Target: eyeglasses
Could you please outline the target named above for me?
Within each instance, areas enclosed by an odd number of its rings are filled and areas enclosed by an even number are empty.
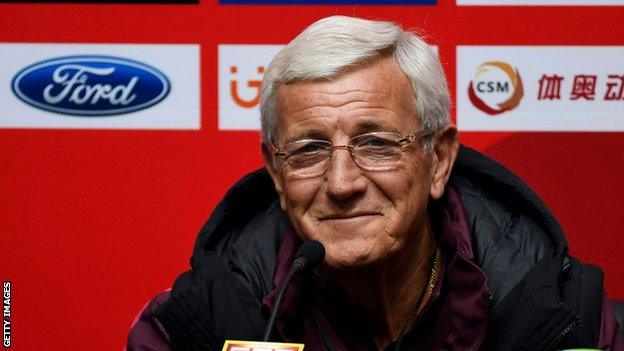
[[[273,153],[276,157],[280,157],[291,174],[299,176],[313,177],[323,175],[327,169],[334,149],[340,148],[347,149],[355,164],[366,171],[386,171],[394,169],[404,153],[404,147],[415,141],[424,139],[432,135],[432,132],[423,131],[405,136],[397,133],[387,132],[377,132],[362,134],[351,138],[347,145],[333,145],[330,141],[309,139],[299,140],[277,147],[273,146]]]

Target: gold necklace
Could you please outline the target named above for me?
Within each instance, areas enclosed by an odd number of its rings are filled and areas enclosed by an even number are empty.
[[[436,247],[436,251],[434,254],[432,266],[429,277],[428,282],[428,294],[432,294],[435,287],[435,285],[437,278],[437,273],[436,269],[438,256],[439,252],[437,248]]]

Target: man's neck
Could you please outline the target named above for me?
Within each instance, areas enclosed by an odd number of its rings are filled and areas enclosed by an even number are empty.
[[[406,327],[411,315],[418,313],[428,300],[431,293],[427,287],[431,274],[432,257],[436,254],[437,245],[427,222],[425,229],[417,236],[419,240],[406,246],[403,252],[397,254],[393,260],[377,267],[371,267],[344,274],[332,274],[332,279],[342,286],[353,301],[360,306],[367,317],[372,334],[378,349],[382,350],[400,337],[401,331]]]

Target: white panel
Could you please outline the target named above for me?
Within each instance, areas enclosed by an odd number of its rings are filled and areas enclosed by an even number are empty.
[[[260,94],[260,83],[264,72],[275,55],[282,49],[285,45],[219,45],[219,130],[260,130],[259,98]]]
[[[624,131],[624,98],[622,92],[624,81],[624,47],[608,46],[458,46],[457,51],[457,118],[459,130],[476,131]],[[496,104],[508,100],[514,91],[497,91],[497,82],[499,87],[510,82],[508,75],[495,67],[483,64],[493,61],[502,62],[517,70],[522,83],[524,93],[517,106],[505,112],[493,115],[485,112],[469,96],[469,88],[472,81],[474,89],[479,83],[482,91],[474,91],[487,106],[498,108]],[[586,94],[579,94],[582,86]]]
[[[525,6],[599,6],[620,5],[624,5],[624,0],[457,0],[457,5],[470,5],[489,6],[487,5],[495,6],[502,5]]]
[[[285,45],[219,45],[219,130],[260,130],[260,113],[258,104],[260,91],[259,87],[263,74],[273,58]],[[438,51],[437,46],[430,46],[436,55]]]
[[[200,107],[199,100],[200,86],[199,45],[86,44],[16,44],[2,43],[0,47],[0,57],[4,58],[0,70],[0,127],[9,128],[68,128],[101,129],[184,129],[195,130],[200,129]],[[109,56],[125,60],[131,60],[150,66],[163,73],[170,82],[170,92],[163,100],[150,107],[133,112],[111,116],[78,116],[51,112],[27,104],[18,98],[11,88],[11,80],[25,68],[43,61],[71,56],[88,56]],[[47,77],[41,79],[52,81],[52,77]],[[132,93],[141,94],[139,89]]]

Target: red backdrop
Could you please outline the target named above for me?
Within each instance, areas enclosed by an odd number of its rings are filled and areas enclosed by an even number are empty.
[[[399,21],[404,27],[421,27],[438,48],[447,72],[451,91],[455,92],[455,49],[457,45],[624,45],[624,7],[457,7],[453,1],[442,0],[435,6],[266,6],[220,5],[215,1],[203,1],[198,5],[0,4],[0,42],[61,43],[178,43],[201,44],[201,129],[197,131],[136,131],[102,130],[0,129],[0,220],[1,278],[12,280],[13,344],[14,350],[115,350],[123,347],[132,318],[148,299],[171,284],[176,275],[187,268],[195,234],[228,187],[247,172],[261,166],[258,132],[219,132],[217,124],[217,44],[284,44],[314,20],[334,13]],[[574,256],[604,267],[608,294],[624,299],[624,264],[621,230],[624,226],[624,139],[620,133],[555,133],[463,132],[462,142],[496,158],[524,178],[543,198],[565,227]]]

